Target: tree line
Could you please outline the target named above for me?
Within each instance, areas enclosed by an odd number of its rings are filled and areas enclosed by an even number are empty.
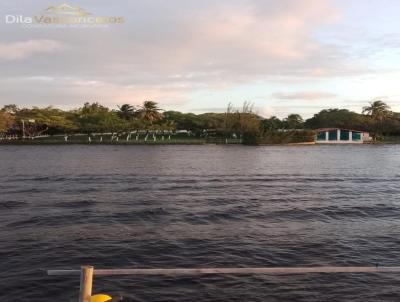
[[[245,102],[241,108],[234,108],[230,103],[225,113],[209,113],[197,114],[162,110],[156,102],[146,100],[141,106],[133,106],[129,104],[124,104],[112,110],[98,103],[86,103],[80,108],[73,110],[63,110],[52,107],[38,108],[20,108],[15,105],[5,105],[0,111],[0,134],[5,135],[12,135],[28,137],[44,135],[84,133],[88,134],[99,133],[124,133],[141,130],[154,131],[168,131],[187,130],[195,136],[209,135],[223,137],[239,137],[248,143],[264,142],[268,143],[295,142],[308,141],[313,139],[314,129],[321,128],[336,127],[366,131],[370,132],[377,140],[382,139],[386,136],[400,136],[400,113],[393,112],[387,104],[379,100],[371,103],[363,109],[361,114],[345,109],[327,109],[315,114],[312,118],[305,120],[298,114],[291,114],[282,119],[273,116],[269,118],[262,118],[256,113],[252,104]]]

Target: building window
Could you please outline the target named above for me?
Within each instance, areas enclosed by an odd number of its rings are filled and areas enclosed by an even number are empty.
[[[317,140],[320,141],[325,141],[326,139],[326,132],[324,131],[320,132],[318,132],[317,136]]]
[[[332,130],[330,131],[329,132],[329,136],[328,134],[329,140],[330,141],[336,141],[337,139],[337,130]]]
[[[348,141],[349,139],[349,131],[345,130],[341,130],[340,135],[340,140],[344,141]]]
[[[353,132],[352,135],[352,140],[355,141],[360,141],[361,139],[361,133],[359,132]]]

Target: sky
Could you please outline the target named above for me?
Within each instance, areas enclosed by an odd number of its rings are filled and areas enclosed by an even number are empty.
[[[307,118],[323,109],[344,108],[358,112],[372,100],[382,99],[396,111],[400,110],[400,1],[396,0],[145,0],[72,0],[65,3],[75,7],[79,7],[94,16],[123,17],[125,23],[94,26],[59,27],[53,24],[43,26],[6,22],[10,15],[28,17],[48,15],[47,7],[61,5],[63,0],[1,0],[0,8],[0,106],[13,103],[23,107],[52,105],[64,109],[77,108],[85,102],[97,102],[112,108],[125,103],[138,105],[145,100],[157,101],[161,108],[186,112],[223,112],[229,103],[239,107],[244,101],[253,102],[257,113],[266,117],[274,115],[282,118],[292,113],[298,113]]]

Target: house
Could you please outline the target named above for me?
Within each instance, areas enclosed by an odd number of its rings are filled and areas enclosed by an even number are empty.
[[[337,128],[324,128],[320,129],[317,129],[316,132],[315,142],[318,144],[363,144],[361,143],[373,141],[368,132],[347,129]]]

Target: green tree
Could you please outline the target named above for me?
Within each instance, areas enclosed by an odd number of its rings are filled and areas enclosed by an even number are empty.
[[[0,133],[2,132],[6,132],[13,126],[15,121],[15,117],[11,114],[5,111],[1,110],[0,111]]]
[[[118,117],[122,119],[128,120],[132,119],[135,115],[136,110],[135,107],[129,104],[124,104],[122,105],[117,107],[119,108],[117,112]]]
[[[370,102],[369,106],[364,107],[363,110],[363,114],[365,114],[370,117],[371,121],[373,125],[372,133],[375,139],[382,139],[385,128],[385,124],[393,114],[392,113],[389,106],[381,100],[376,100],[378,101]]]
[[[1,110],[0,108],[0,132],[6,132],[15,125],[15,115],[18,111],[19,110],[17,106],[13,104],[9,105],[5,105]]]
[[[374,120],[381,121],[390,116],[391,116],[392,112],[390,111],[390,107],[385,103],[383,101],[377,100],[378,101],[371,102],[370,105],[363,108],[363,114],[365,114],[371,116]]]
[[[34,107],[30,109],[28,108],[19,109],[15,115],[16,122],[21,133],[24,131],[24,135],[33,137],[44,133],[48,134],[52,134],[70,132],[76,131],[78,129],[78,125],[74,121],[75,116],[72,113],[63,111],[50,106],[43,108]]]
[[[321,111],[313,116],[312,118],[306,120],[304,126],[307,129],[327,128],[332,127],[345,128],[359,130],[368,130],[368,125],[365,121],[365,118],[360,114],[350,111],[346,109],[327,109]]]
[[[260,133],[261,126],[260,119],[253,111],[253,104],[245,101],[241,109],[242,110],[235,110],[231,104],[228,105],[227,110],[225,114],[225,135],[234,134],[232,133],[238,134],[242,137],[245,144],[257,144],[259,140],[261,131]]]
[[[116,132],[126,130],[127,126],[126,122],[118,117],[117,113],[112,111],[96,102],[91,104],[86,102],[83,107],[79,109],[76,113],[78,116],[78,122],[82,131],[88,134],[98,132]]]
[[[165,123],[165,122],[169,123],[171,122],[175,124],[177,130],[190,130],[196,132],[203,130],[203,129],[201,125],[200,118],[196,114],[190,113],[183,113],[176,111],[167,111],[163,113],[163,118],[162,122]]]
[[[143,105],[141,107],[138,111],[139,116],[146,121],[150,122],[150,124],[161,119],[163,115],[159,112],[163,110],[159,108],[157,103],[152,101],[144,101]]]
[[[14,104],[7,104],[9,105],[4,105],[2,109],[0,110],[2,111],[10,114],[15,115],[19,110],[18,106]]]
[[[303,128],[304,124],[304,121],[302,117],[298,114],[289,114],[287,118],[284,121],[285,125],[287,129],[299,129]]]
[[[269,132],[284,128],[284,122],[275,116],[273,116],[267,119],[263,119],[261,122],[261,126],[264,132]]]
[[[211,130],[219,132],[222,132],[225,126],[225,114],[223,113],[205,113],[197,115],[199,123],[200,129],[203,130]]]

